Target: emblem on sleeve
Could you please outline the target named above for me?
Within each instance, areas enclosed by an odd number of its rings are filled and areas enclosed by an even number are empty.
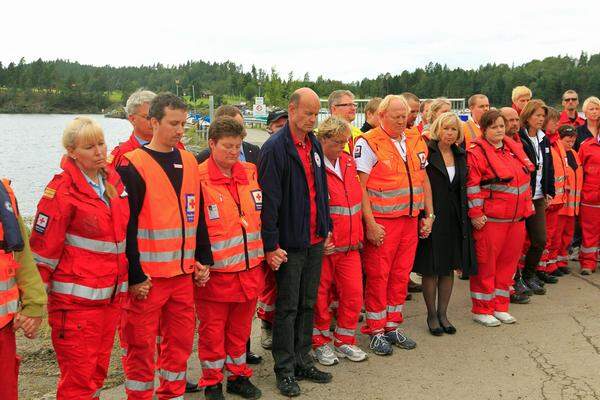
[[[251,191],[252,200],[253,200],[255,207],[256,210],[259,211],[262,209],[262,200],[263,202],[262,191],[260,190],[255,190]]]
[[[39,233],[42,234],[44,233],[48,226],[50,217],[48,215],[41,213],[39,213],[36,219],[34,226],[34,230]]]

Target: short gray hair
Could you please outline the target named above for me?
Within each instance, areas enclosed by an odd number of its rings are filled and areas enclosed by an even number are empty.
[[[354,99],[354,95],[351,91],[347,90],[335,90],[329,95],[328,100],[328,107],[331,112],[331,110],[332,106],[336,105],[337,101],[339,101],[342,96],[347,95]]]
[[[138,89],[138,90],[132,93],[129,97],[126,103],[125,110],[128,116],[135,114],[140,106],[146,103],[151,103],[156,96],[154,92],[147,90],[142,89]]]

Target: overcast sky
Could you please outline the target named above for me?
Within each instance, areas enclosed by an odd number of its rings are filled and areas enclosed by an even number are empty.
[[[488,62],[517,64],[558,54],[576,56],[582,52],[600,53],[600,1],[509,0],[497,1],[432,1],[424,0],[368,1],[301,0],[259,1],[204,0],[188,1],[77,1],[55,0],[40,2],[22,0],[2,2],[2,21],[0,25],[0,61],[7,63],[11,61],[60,58],[96,65],[178,64],[190,60],[221,61],[231,60],[248,70],[252,64],[268,70],[273,66],[285,77],[290,70],[299,78],[307,71],[313,80],[318,76],[349,81],[389,72],[393,74],[425,66],[429,62],[438,62],[453,67],[473,68]]]

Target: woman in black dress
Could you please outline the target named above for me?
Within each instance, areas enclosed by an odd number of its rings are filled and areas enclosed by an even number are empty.
[[[435,220],[429,237],[420,239],[415,260],[413,271],[422,275],[423,293],[428,312],[427,321],[430,332],[437,337],[444,333],[453,334],[457,331],[447,318],[447,309],[452,292],[455,268],[462,270],[463,276],[468,276],[476,273],[476,261],[471,233],[471,226],[467,215],[466,176],[467,172],[465,152],[457,143],[463,141],[459,118],[453,112],[446,112],[438,117],[431,126],[428,161],[426,169],[431,185],[434,206]]]

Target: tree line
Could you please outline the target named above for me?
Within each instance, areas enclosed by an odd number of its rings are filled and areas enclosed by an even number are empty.
[[[0,112],[98,112],[123,103],[131,92],[141,87],[156,91],[178,91],[189,99],[214,95],[217,105],[232,99],[250,101],[260,93],[268,105],[285,106],[290,94],[296,89],[303,86],[311,87],[323,98],[336,89],[352,90],[358,98],[366,98],[410,91],[423,98],[430,98],[442,96],[466,98],[475,93],[486,93],[493,104],[501,105],[510,104],[511,89],[520,84],[531,88],[535,97],[543,99],[550,104],[559,104],[564,90],[571,88],[579,92],[581,98],[600,93],[600,53],[591,55],[582,52],[579,57],[559,56],[536,60],[517,66],[489,63],[476,69],[449,68],[445,65],[431,63],[424,67],[394,75],[390,73],[381,74],[374,79],[365,78],[359,81],[346,82],[318,77],[312,80],[308,73],[299,78],[290,73],[284,77],[274,68],[268,71],[253,66],[247,71],[234,62],[213,63],[202,61],[190,61],[180,65],[165,65],[158,63],[148,66],[129,67],[93,66],[65,60],[46,61],[41,59],[29,62],[22,58],[18,63],[0,64]]]

